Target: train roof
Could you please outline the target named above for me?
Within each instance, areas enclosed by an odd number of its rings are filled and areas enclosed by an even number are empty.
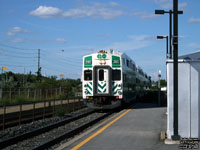
[[[85,57],[90,56],[95,54],[102,53],[110,54],[117,55],[121,56],[123,54],[120,52],[111,50],[109,51],[104,50],[100,50],[97,52],[86,55],[82,56]]]

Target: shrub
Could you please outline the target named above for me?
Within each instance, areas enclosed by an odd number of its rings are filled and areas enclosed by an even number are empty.
[[[61,106],[57,106],[55,112],[56,116],[64,116],[67,112],[66,108]]]

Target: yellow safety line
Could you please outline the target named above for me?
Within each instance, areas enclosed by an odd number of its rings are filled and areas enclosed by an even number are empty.
[[[96,136],[102,132],[107,128],[118,120],[126,114],[132,110],[130,109],[128,109],[128,110],[115,119],[110,122],[102,128],[92,135],[77,145],[70,150],[77,150],[82,146],[88,142]]]

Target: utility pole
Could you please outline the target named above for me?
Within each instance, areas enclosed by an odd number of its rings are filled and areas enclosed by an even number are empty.
[[[38,65],[37,78],[38,81],[41,82],[41,73],[40,60],[40,49],[38,49]]]
[[[3,66],[2,69],[2,73],[1,77],[2,83],[2,89],[5,85],[5,80],[3,83],[4,78],[3,80]]]
[[[178,134],[178,0],[173,0],[173,35],[174,33],[173,38],[173,78],[174,86],[173,90],[174,96],[174,127],[174,135],[172,136],[172,140],[179,140],[180,138],[180,136]]]
[[[38,49],[38,75],[39,77],[40,67],[40,49]]]
[[[24,69],[23,82],[23,88],[25,85],[25,74],[26,70],[24,65]]]

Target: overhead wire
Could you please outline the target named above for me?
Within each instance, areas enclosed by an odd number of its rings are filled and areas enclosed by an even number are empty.
[[[25,65],[27,66],[23,65],[15,65],[11,64],[13,65],[7,64],[2,64],[5,66],[18,67],[35,67],[37,65]]]
[[[69,65],[59,64],[53,64],[55,63],[51,64],[51,68],[63,68],[62,71],[65,70],[77,70],[81,69],[81,66],[74,66],[69,68]],[[41,67],[45,66],[49,66],[49,64],[43,63],[42,62]]]
[[[51,68],[44,66],[42,67],[48,69],[52,70],[57,71],[61,73],[68,74],[77,74],[78,76],[78,73],[73,73],[64,71],[57,68],[55,69],[56,68]]]
[[[78,63],[69,62],[71,61],[68,62],[69,61],[64,62],[63,62],[59,60],[54,60],[56,64],[57,63],[64,65],[63,64],[74,66],[81,66],[79,64],[83,64],[81,63],[76,64]],[[50,60],[50,61],[45,58],[41,59],[43,60],[49,63],[49,62],[53,62],[53,59]]]
[[[36,55],[39,53],[31,53],[18,51],[13,51],[13,49],[5,49],[7,50],[0,48],[0,54],[3,53],[13,53],[23,55]]]
[[[2,54],[2,55],[11,57],[18,58],[24,58],[28,59],[33,58],[38,58],[36,57],[26,57],[13,55],[7,54]]]
[[[0,46],[3,47],[10,48],[5,50],[4,48],[0,48],[0,52],[2,51],[3,53],[4,54],[0,53],[0,56],[4,56],[4,58],[9,57],[16,58],[15,63],[16,61],[16,59],[19,61],[19,60],[23,59],[22,61],[24,62],[19,62],[15,65],[8,64],[7,60],[5,65],[3,62],[4,65],[15,67],[35,67],[37,66],[37,62],[34,66],[32,63],[30,65],[23,61],[26,61],[24,60],[29,59],[28,61],[32,60],[32,61],[36,62],[38,57],[35,55],[38,55],[38,49],[24,48],[15,47],[0,43]],[[66,56],[61,56],[65,58],[52,58],[49,62],[49,58],[47,57],[49,53],[51,54],[52,53],[48,51],[44,49],[40,49],[40,55],[44,56],[42,58],[42,60],[40,57],[41,67],[42,67],[53,70],[69,74],[69,72],[67,72],[63,71],[70,66],[70,71],[71,69],[74,70],[81,69],[82,65],[82,61],[77,60]],[[63,67],[61,68],[65,67],[64,70],[58,67],[58,66]],[[47,67],[48,65],[54,66],[56,67]],[[43,59],[44,61],[48,64],[43,63]],[[30,55],[33,55],[33,57],[30,57]],[[34,51],[35,52],[30,52],[30,51]],[[17,59],[17,58],[20,58],[21,59]],[[14,51],[17,50],[19,51]],[[52,63],[53,61],[53,65]],[[27,52],[24,52],[25,51]],[[22,63],[24,64],[21,64]]]
[[[11,46],[4,44],[0,43],[0,47],[1,46],[14,49],[23,50],[37,50],[39,49],[34,49],[26,48],[22,48]]]

